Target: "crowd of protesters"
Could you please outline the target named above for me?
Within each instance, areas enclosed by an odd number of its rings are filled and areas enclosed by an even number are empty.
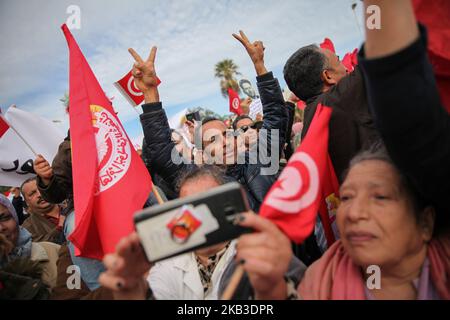
[[[191,196],[231,182],[239,182],[246,194],[251,211],[241,213],[233,223],[255,230],[234,240],[150,264],[135,232],[122,239],[113,253],[106,255],[102,261],[76,256],[74,246],[68,238],[75,226],[72,179],[70,131],[52,162],[39,155],[33,163],[37,178],[27,180],[15,190],[12,202],[0,194],[0,297],[22,299],[220,299],[237,268],[242,266],[245,272],[233,294],[232,299],[408,299],[413,300],[450,299],[450,118],[441,101],[427,51],[427,28],[417,22],[409,0],[385,1],[368,1],[379,5],[383,14],[382,29],[366,29],[366,40],[358,54],[358,64],[350,73],[333,51],[314,45],[299,48],[285,63],[283,74],[291,93],[285,97],[277,80],[264,64],[265,47],[261,41],[251,42],[243,31],[233,35],[243,46],[255,68],[258,93],[264,116],[254,119],[245,112],[228,123],[216,118],[187,121],[185,132],[171,129],[159,94],[155,63],[156,47],[152,48],[148,60],[143,60],[132,48],[134,81],[145,97],[140,118],[144,135],[141,158],[148,168],[157,191],[150,194],[145,207],[157,205],[160,195],[164,201]],[[340,204],[335,215],[339,238],[332,246],[325,242],[323,223],[318,218],[314,230],[302,244],[294,244],[272,221],[257,215],[265,197],[294,152],[306,137],[319,104],[332,108],[329,130],[328,152],[339,182]],[[381,269],[380,287],[367,287],[367,267],[376,265]],[[81,275],[81,282],[76,290],[68,288],[69,276],[66,268],[76,265]],[[305,103],[304,113],[296,108],[299,100]]]

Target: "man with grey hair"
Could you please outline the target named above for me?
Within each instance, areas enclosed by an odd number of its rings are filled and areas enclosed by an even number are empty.
[[[300,99],[306,103],[306,107],[304,111],[304,125],[302,133],[302,141],[306,135],[319,103],[332,108],[332,114],[329,125],[329,152],[335,172],[340,182],[344,171],[347,167],[351,158],[363,148],[367,148],[379,137],[368,108],[362,72],[358,66],[348,75],[345,67],[336,54],[332,51],[313,44],[301,48],[290,57],[284,67],[284,76],[289,89]]]
[[[254,65],[257,76],[258,87],[261,97],[264,115],[262,129],[259,134],[260,147],[257,152],[245,152],[242,156],[236,152],[237,148],[236,137],[220,119],[212,118],[203,119],[200,143],[203,149],[204,162],[226,167],[228,175],[234,178],[246,188],[250,205],[254,211],[258,211],[263,199],[276,179],[279,172],[279,161],[280,153],[284,144],[287,119],[287,111],[278,81],[266,68],[264,62],[264,48],[262,42],[258,41],[251,43],[242,31],[240,36],[234,35],[245,47]],[[181,171],[190,165],[182,162],[175,163],[173,155],[179,156],[178,152],[172,152],[175,146],[170,137],[170,128],[158,92],[155,67],[156,47],[153,47],[148,60],[144,61],[134,50],[129,49],[136,62],[132,72],[137,86],[144,94],[146,103],[142,105],[144,113],[140,117],[147,146],[148,163],[154,172],[161,176],[170,186],[174,186]]]
[[[22,194],[24,198],[27,210],[30,215],[30,217],[24,221],[23,226],[25,228],[32,234],[33,241],[47,241],[59,244],[64,243],[64,237],[62,231],[63,224],[65,219],[65,216],[61,214],[61,209],[59,205],[47,202],[42,196],[37,186],[37,181],[35,177],[34,178],[30,178],[23,182],[20,188]]]

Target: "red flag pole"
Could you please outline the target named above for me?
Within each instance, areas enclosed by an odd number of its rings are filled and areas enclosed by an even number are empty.
[[[159,204],[163,204],[164,202],[164,201],[156,188],[154,182],[152,185],[152,191],[154,194]]]
[[[221,298],[221,300],[231,300],[232,297],[237,288],[237,287],[241,280],[243,276],[245,271],[242,265],[240,264],[239,264],[233,274],[228,285],[225,290]]]

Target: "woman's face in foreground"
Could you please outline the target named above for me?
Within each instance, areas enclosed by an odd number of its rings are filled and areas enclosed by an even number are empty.
[[[374,265],[387,267],[396,265],[406,257],[420,252],[427,241],[431,239],[432,232],[418,224],[415,217],[411,200],[401,185],[400,177],[396,169],[389,163],[379,160],[367,160],[354,165],[350,170],[340,190],[341,202],[337,214],[337,222],[343,244],[346,251],[357,265],[364,267]]]

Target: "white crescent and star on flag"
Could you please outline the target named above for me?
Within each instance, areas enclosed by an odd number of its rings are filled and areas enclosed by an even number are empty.
[[[236,110],[238,110],[240,102],[238,98],[234,98],[232,101],[232,107]]]
[[[319,180],[319,173],[318,168],[311,156],[304,152],[298,152],[292,156],[287,166],[283,171],[279,178],[279,184],[270,192],[265,201],[265,204],[287,214],[296,214],[314,203],[319,193],[319,189],[320,185]],[[306,170],[307,175],[309,178],[309,183],[303,179],[304,175],[301,171]],[[302,191],[303,195],[299,196]],[[303,191],[304,187],[307,189]]]
[[[138,89],[137,88],[133,77],[130,77],[127,83],[127,87],[129,92],[133,95],[138,97],[143,96],[143,92],[142,92]]]

